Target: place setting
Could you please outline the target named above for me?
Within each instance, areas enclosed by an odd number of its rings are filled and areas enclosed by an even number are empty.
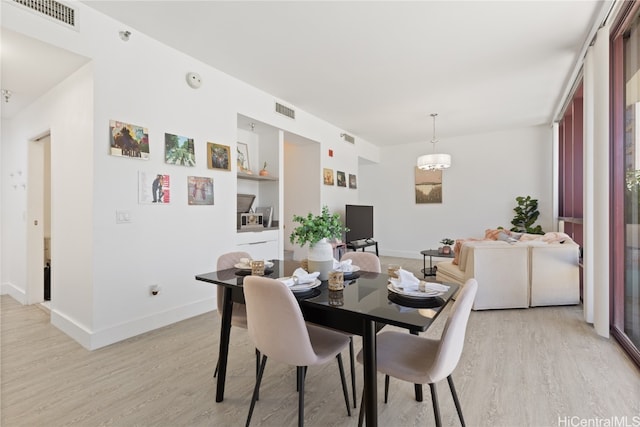
[[[320,295],[320,290],[318,288],[322,283],[318,278],[320,272],[308,272],[300,267],[293,272],[291,276],[276,278],[289,287],[290,290],[298,297],[306,297],[313,296],[316,294]]]
[[[393,302],[403,305],[419,308],[427,308],[441,305],[445,302],[441,297],[449,290],[449,286],[433,282],[428,282],[418,279],[414,274],[399,267],[395,268],[389,270],[389,282],[387,286],[389,293],[389,299]]]
[[[335,259],[333,261],[333,271],[342,272],[343,274],[343,279],[346,281],[352,280],[357,278],[361,275],[359,273],[360,267],[352,264],[352,259],[347,259],[343,261],[339,261]]]
[[[241,258],[239,263],[235,264],[234,266],[238,271],[234,272],[237,276],[258,275],[268,275],[274,272],[273,268],[275,263],[267,260],[254,260],[247,258]]]

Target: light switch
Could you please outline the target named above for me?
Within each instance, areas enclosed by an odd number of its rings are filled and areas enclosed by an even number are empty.
[[[130,223],[131,221],[131,216],[130,211],[116,211],[116,222],[117,224]]]

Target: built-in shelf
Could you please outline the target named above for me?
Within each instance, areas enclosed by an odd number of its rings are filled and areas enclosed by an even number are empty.
[[[238,172],[237,174],[237,178],[240,179],[250,180],[257,181],[278,181],[278,177],[270,176],[272,175],[263,176]]]

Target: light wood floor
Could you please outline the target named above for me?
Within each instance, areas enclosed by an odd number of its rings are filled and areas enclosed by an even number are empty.
[[[233,328],[225,402],[215,403],[215,381],[212,377],[217,355],[219,319],[214,311],[92,352],[86,350],[50,324],[48,314],[36,306],[22,306],[10,297],[1,296],[1,426],[229,426],[244,425],[254,381],[254,352],[245,330]],[[629,424],[640,415],[640,373],[615,342],[597,337],[590,326],[582,322],[582,309],[576,306],[476,312],[471,313],[464,352],[454,376],[468,426],[570,426],[578,420],[625,418]],[[350,419],[343,404],[336,362],[322,367],[310,368],[306,383],[306,426],[357,426],[357,411]],[[252,422],[253,426],[287,426],[296,424],[297,410],[294,369],[270,361],[267,365],[260,397]],[[419,403],[413,399],[413,386],[392,379],[390,403],[382,403],[383,376],[379,375],[379,425],[384,426],[434,425],[429,392],[425,386],[425,402]],[[443,424],[450,427],[459,424],[446,382],[438,385]],[[444,321],[443,315],[425,335],[434,337],[440,334]],[[362,388],[362,372],[358,364],[358,387]]]

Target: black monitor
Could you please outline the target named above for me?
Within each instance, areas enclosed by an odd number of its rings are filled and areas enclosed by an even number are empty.
[[[357,205],[345,205],[345,226],[350,230],[346,232],[346,241],[351,242],[360,240],[373,239],[373,206]]]

